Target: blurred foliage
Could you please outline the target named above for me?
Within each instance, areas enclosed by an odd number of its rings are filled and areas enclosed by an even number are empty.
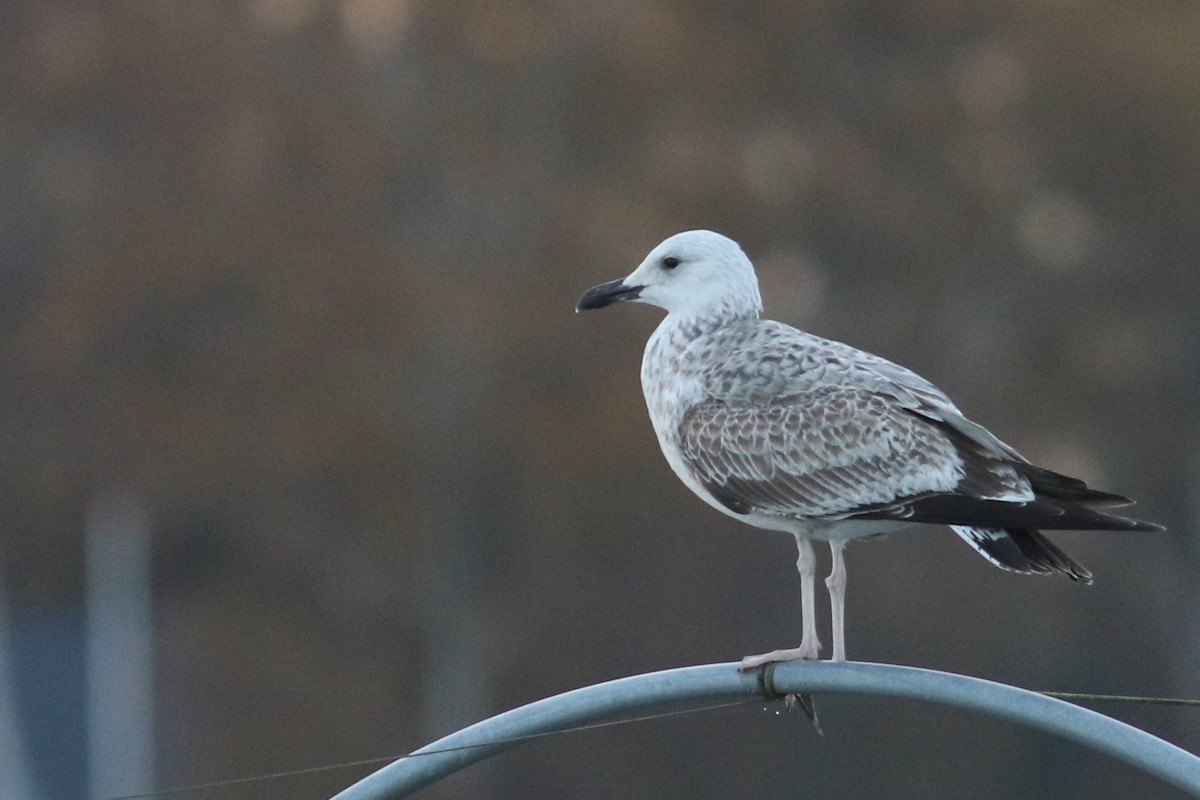
[[[850,656],[958,670],[1040,688],[1200,694],[1192,514],[1200,240],[1200,6],[1171,2],[948,3],[943,0],[763,2],[437,2],[392,0],[84,3],[55,0],[0,11],[0,437],[0,559],[13,614],[82,613],[81,521],[90,498],[109,490],[137,492],[154,510],[160,780],[164,786],[401,752],[472,718],[585,682],[791,644],[799,629],[790,543],[737,527],[688,496],[659,457],[636,384],[640,346],[657,317],[641,308],[576,319],[571,305],[586,286],[626,274],[660,238],[687,227],[711,227],[737,238],[759,265],[769,315],[892,357],[937,381],[970,413],[1035,460],[1143,500],[1140,513],[1173,527],[1164,537],[1058,536],[1098,576],[1095,590],[998,573],[940,531],[851,549]],[[693,796],[823,794],[906,797],[969,787],[975,798],[1162,793],[1107,761],[1045,756],[1059,746],[978,720],[832,700],[820,743],[791,721],[742,712],[543,741],[441,789],[442,796]],[[1198,719],[1155,712],[1132,720],[1193,748],[1200,744]],[[351,778],[308,778],[288,796],[323,797]]]

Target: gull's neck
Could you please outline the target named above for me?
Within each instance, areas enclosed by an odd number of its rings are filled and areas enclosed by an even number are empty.
[[[682,399],[679,392],[687,381],[683,377],[693,372],[696,366],[695,360],[688,355],[692,345],[703,337],[711,335],[738,323],[759,318],[759,308],[746,304],[739,307],[731,305],[711,305],[694,313],[686,313],[676,310],[668,313],[648,339],[643,355],[641,374],[643,389],[653,418],[660,420],[672,418],[679,409],[674,407]],[[673,371],[678,379],[672,388],[668,382],[657,380],[656,374],[663,370]],[[659,431],[661,437],[665,431]]]
[[[660,332],[674,339],[690,340],[745,320],[757,319],[761,312],[761,305],[756,296],[753,302],[748,302],[746,298],[735,298],[693,309],[682,309],[669,312],[659,325],[656,334]]]
[[[696,356],[696,348],[724,347],[718,337],[710,340],[703,339],[740,323],[759,318],[759,308],[748,304],[740,306],[716,304],[689,314],[676,310],[668,313],[647,341],[641,364],[641,383],[653,426],[665,453],[672,453],[678,424],[683,414],[702,396],[701,362]],[[664,373],[672,375],[670,380],[663,379]]]

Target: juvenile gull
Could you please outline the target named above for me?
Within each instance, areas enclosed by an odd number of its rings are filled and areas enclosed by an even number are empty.
[[[911,371],[878,356],[759,317],[762,307],[755,270],[737,243],[717,233],[699,230],[676,234],[659,244],[628,277],[591,288],[581,297],[576,310],[598,309],[624,300],[652,304],[668,312],[645,345],[640,378],[651,421],[666,460],[683,483],[709,505],[755,527],[791,533],[797,542],[802,601],[802,638],[799,647],[743,658],[742,670],[775,661],[817,658],[820,650],[815,621],[815,538],[829,542],[833,566],[826,583],[831,600],[833,660],[845,660],[844,616],[845,568],[842,551],[847,541],[925,523],[946,524],[992,564],[1018,573],[1059,574],[1090,584],[1091,574],[1042,535],[1038,529],[1156,531],[1162,526],[1107,513],[1104,509],[1132,504],[1128,498],[1091,489],[1082,481],[1035,466],[978,424],[967,419],[941,390]]]

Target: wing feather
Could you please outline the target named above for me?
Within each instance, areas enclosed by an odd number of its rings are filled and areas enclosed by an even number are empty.
[[[685,416],[678,430],[682,455],[698,480],[725,503],[777,515],[835,518],[896,503],[899,499],[931,493],[953,491],[965,474],[963,459],[954,441],[935,425],[897,405],[892,399],[858,387],[827,385],[800,393],[758,402],[733,403],[715,399],[693,406]],[[990,488],[997,492],[1008,491],[1013,474],[992,479]]]
[[[1091,489],[1082,481],[1037,467],[981,426],[967,419],[941,390],[914,372],[878,356],[777,323],[751,320],[723,329],[724,341],[707,344],[709,366],[700,372],[703,400],[685,412],[677,432],[681,455],[696,479],[728,508],[738,514],[761,513],[799,519],[891,520],[950,524],[959,535],[994,564],[1021,572],[1062,572],[1077,580],[1090,581],[1090,575],[1038,532],[1036,528],[1159,530],[1159,526],[1109,514],[1099,509],[1130,504],[1128,498]]]

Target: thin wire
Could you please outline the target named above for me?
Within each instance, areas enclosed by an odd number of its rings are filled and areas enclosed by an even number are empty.
[[[1149,705],[1171,705],[1187,707],[1200,707],[1200,699],[1154,697],[1063,692],[1043,691],[1039,693],[1049,697],[1066,700],[1074,700],[1144,704]]]
[[[758,697],[744,699],[692,708],[646,714],[614,720],[585,724],[554,731],[545,731],[469,744],[398,755],[386,756],[224,780],[169,788],[152,792],[111,797],[105,800],[143,800],[177,794],[291,777],[346,768],[396,761],[506,744],[514,744],[556,735],[579,732],[626,724],[680,716],[753,704],[762,704],[770,700]]]
[[[112,797],[106,800],[144,800],[178,794],[292,777],[347,768],[435,755],[498,745],[519,743],[562,734],[579,732],[626,724],[680,716],[728,708],[770,702],[766,698],[754,697],[745,699],[679,710],[660,712],[570,727],[559,730],[539,732],[471,744],[442,748],[421,752],[379,757],[198,784],[170,788],[153,792]],[[1042,695],[1064,700],[1125,703],[1151,705],[1167,705],[1200,708],[1200,699],[1044,691],[1039,691]]]
[[[414,753],[401,756],[388,756],[292,770],[190,785],[181,786],[150,792],[106,798],[109,800],[141,800],[209,789],[221,788],[255,782],[272,780],[352,767],[368,765],[412,757]]]

